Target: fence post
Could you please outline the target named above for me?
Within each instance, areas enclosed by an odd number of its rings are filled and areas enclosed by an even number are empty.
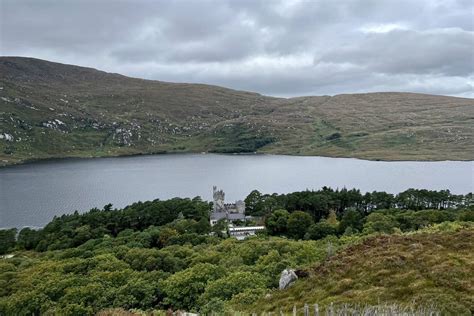
[[[327,258],[332,257],[334,251],[333,247],[332,242],[329,241],[327,244]]]
[[[329,315],[332,316],[334,315],[333,303],[331,301],[329,308]]]
[[[304,316],[309,316],[309,307],[307,303],[305,303],[304,306]]]
[[[296,305],[294,305],[293,310],[293,316],[296,316],[297,314],[297,310]]]
[[[284,316],[284,314],[281,308],[280,309],[280,316]]]
[[[318,304],[314,304],[314,314],[315,316],[319,316],[319,306]]]

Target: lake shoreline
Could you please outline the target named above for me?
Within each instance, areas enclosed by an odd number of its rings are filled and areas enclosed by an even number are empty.
[[[200,154],[204,155],[209,154],[230,156],[243,155],[241,156],[250,155],[284,156],[295,157],[333,158],[340,159],[353,159],[365,161],[396,162],[474,162],[474,159],[470,160],[465,160],[461,159],[457,160],[447,159],[430,159],[426,160],[422,159],[402,159],[404,158],[397,159],[375,158],[363,158],[356,156],[334,155],[306,155],[302,154],[280,153],[258,152],[240,152],[230,153],[210,152],[188,151],[178,151],[174,152],[170,151],[165,151],[161,152],[150,153],[144,152],[126,154],[95,156],[69,156],[59,157],[33,158],[4,164],[0,164],[0,170],[17,166],[27,165],[46,162],[77,160],[112,158],[121,158],[145,156],[156,156],[189,155],[196,155]]]
[[[318,190],[324,187],[358,189],[362,192],[383,191],[390,193],[402,192],[408,189],[447,190],[455,194],[465,194],[474,191],[474,184],[472,180],[473,162],[370,161],[353,158],[337,158],[264,154],[185,154],[171,154],[111,157],[107,159],[91,159],[77,158],[41,160],[36,163],[17,165],[0,169],[0,180],[2,188],[0,195],[0,226],[41,226],[54,216],[73,210],[84,211],[111,203],[116,207],[123,207],[134,202],[177,197],[192,198],[199,196],[208,202],[212,197],[212,187],[216,185],[226,191],[226,200],[230,203],[243,199],[254,189],[266,194]]]

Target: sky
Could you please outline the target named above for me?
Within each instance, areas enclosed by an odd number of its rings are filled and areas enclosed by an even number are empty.
[[[327,95],[383,91],[400,91],[474,97],[474,1],[470,0],[299,0],[178,0],[174,1],[122,0],[107,1],[89,0],[0,0],[0,56],[26,56],[90,67],[135,77],[176,82],[208,83],[275,96]]]

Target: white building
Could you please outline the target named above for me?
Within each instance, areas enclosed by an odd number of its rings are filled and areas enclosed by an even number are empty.
[[[234,237],[239,240],[242,240],[250,236],[255,236],[257,232],[265,230],[265,226],[250,226],[246,227],[229,227],[229,233],[230,237]]]

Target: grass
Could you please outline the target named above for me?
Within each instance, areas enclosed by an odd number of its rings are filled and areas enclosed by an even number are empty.
[[[34,159],[123,155],[162,152],[256,152],[279,154],[328,156],[388,160],[474,160],[474,100],[450,97],[407,93],[376,93],[283,99],[207,85],[191,84],[179,84],[137,79],[80,67],[27,58],[0,57],[0,134],[11,134],[16,141],[10,142],[0,138],[0,165],[8,165]],[[46,122],[56,120],[64,122],[65,126],[45,126]]]
[[[349,247],[310,270],[310,277],[299,280],[287,290],[275,290],[250,307],[237,306],[248,311],[267,311],[278,312],[280,309],[289,313],[295,305],[300,310],[305,303],[312,304],[318,303],[323,312],[332,304],[339,306],[346,304],[350,306],[376,306],[381,304],[388,305],[394,304],[401,308],[429,308],[437,310],[443,314],[462,315],[470,315],[474,310],[474,281],[473,277],[474,265],[474,230],[470,228],[452,232],[427,232],[408,235],[384,235],[370,238],[361,243]]]

